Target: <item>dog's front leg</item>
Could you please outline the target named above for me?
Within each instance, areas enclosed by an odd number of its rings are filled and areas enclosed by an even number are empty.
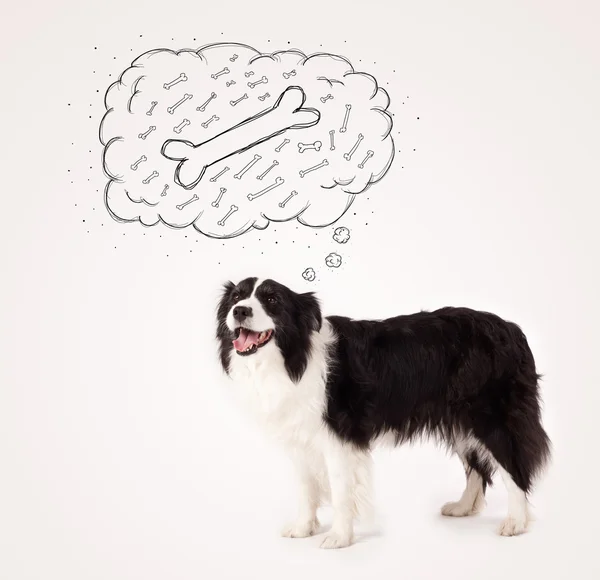
[[[319,528],[319,523],[317,517],[317,512],[320,500],[320,486],[315,472],[314,457],[311,462],[311,457],[306,453],[296,451],[292,458],[297,477],[299,497],[298,510],[297,516],[294,522],[283,529],[282,534],[284,537],[295,538],[305,538],[311,536],[317,532]]]
[[[343,548],[348,546],[352,543],[354,535],[353,531],[355,511],[355,483],[356,453],[351,446],[332,438],[325,447],[324,455],[331,493],[331,502],[333,509],[333,521],[332,526],[322,542],[321,547],[327,549]]]

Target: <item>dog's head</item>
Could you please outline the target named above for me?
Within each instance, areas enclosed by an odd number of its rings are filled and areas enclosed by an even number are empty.
[[[218,321],[217,338],[220,342],[221,360],[224,369],[228,373],[233,356],[248,357],[261,357],[268,353],[269,349],[278,348],[281,352],[289,375],[295,382],[300,379],[306,367],[310,350],[311,334],[321,328],[322,320],[321,311],[317,300],[312,293],[300,294],[273,280],[267,279],[247,278],[236,284],[229,282],[224,285],[224,290],[218,308],[217,317]]]

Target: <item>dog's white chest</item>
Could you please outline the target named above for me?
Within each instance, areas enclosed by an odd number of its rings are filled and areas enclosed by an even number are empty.
[[[247,357],[233,355],[230,370],[230,375],[234,383],[234,388],[243,405],[252,413],[260,425],[276,438],[286,443],[299,444],[307,444],[322,432],[325,401],[325,378],[323,372],[323,361],[311,360],[301,380],[295,384],[289,377],[280,353],[274,344],[268,344],[259,358],[254,355]]]

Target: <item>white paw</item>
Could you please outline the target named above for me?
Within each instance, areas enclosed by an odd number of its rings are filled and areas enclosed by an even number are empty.
[[[320,546],[323,549],[338,549],[347,547],[352,544],[352,534],[340,534],[336,532],[329,532],[325,537]]]
[[[282,530],[281,535],[287,538],[306,538],[315,534],[319,528],[319,524],[318,520],[310,520],[308,521],[299,521],[287,526]]]
[[[472,515],[478,512],[477,511],[475,506],[466,505],[460,502],[449,502],[442,506],[441,511],[442,515],[446,516],[457,517],[462,517]]]
[[[507,517],[502,523],[498,531],[499,534],[503,536],[513,536],[522,534],[526,532],[527,528],[527,519],[518,519],[510,517]]]

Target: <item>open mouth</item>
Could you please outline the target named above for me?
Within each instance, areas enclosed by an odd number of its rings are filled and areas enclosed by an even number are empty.
[[[246,356],[255,353],[260,348],[268,343],[271,339],[273,335],[273,330],[268,330],[260,332],[250,330],[243,327],[238,327],[235,331],[236,338],[233,341],[233,345],[238,355]]]

